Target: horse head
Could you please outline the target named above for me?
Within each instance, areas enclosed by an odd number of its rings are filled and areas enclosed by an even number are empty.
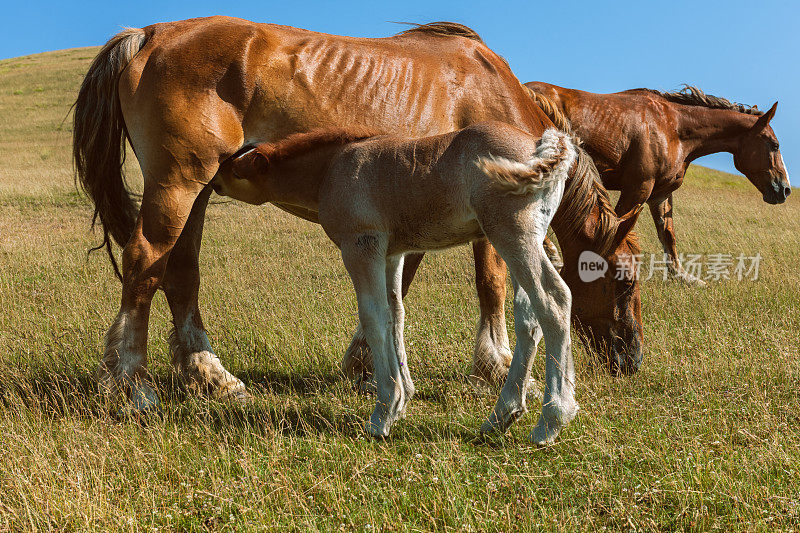
[[[735,167],[750,180],[762,194],[764,201],[770,204],[779,204],[784,202],[791,192],[791,188],[786,167],[779,149],[779,144],[775,134],[769,124],[775,114],[777,106],[777,101],[766,113],[758,117],[754,125],[742,134],[737,148],[733,155]]]
[[[564,249],[564,267],[560,273],[572,290],[573,303],[572,312],[578,332],[586,342],[587,346],[597,353],[612,375],[622,374],[627,375],[635,373],[641,365],[643,350],[643,338],[640,287],[637,262],[640,252],[637,236],[631,232],[642,208],[641,204],[619,219],[617,229],[608,251],[596,253],[588,242],[580,246],[584,250],[578,257]]]

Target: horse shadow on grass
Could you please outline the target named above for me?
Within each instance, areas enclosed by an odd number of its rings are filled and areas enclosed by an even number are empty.
[[[364,396],[355,392],[340,372],[284,371],[252,369],[237,372],[238,376],[254,394],[254,399],[245,403],[232,403],[196,395],[185,388],[173,374],[151,376],[164,405],[162,412],[133,420],[116,415],[118,406],[101,392],[95,373],[83,368],[33,369],[4,373],[5,377],[0,383],[0,405],[6,411],[22,408],[41,412],[52,418],[80,418],[102,420],[112,423],[139,423],[145,425],[170,424],[186,425],[203,424],[218,432],[233,431],[277,432],[289,436],[309,436],[332,434],[357,440],[366,438],[363,427],[372,409],[374,396]],[[491,446],[497,442],[478,438],[478,418],[472,427],[446,420],[431,422],[430,417],[414,418],[413,413],[415,402],[425,402],[444,405],[452,387],[466,379],[457,373],[437,376],[417,393],[411,405],[411,416],[397,424],[389,441],[454,440]]]

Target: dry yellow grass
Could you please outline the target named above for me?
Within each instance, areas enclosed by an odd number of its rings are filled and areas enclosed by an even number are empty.
[[[0,530],[129,530],[372,529],[535,530],[656,529],[787,530],[800,528],[799,291],[800,210],[796,193],[785,206],[768,206],[744,179],[695,167],[676,196],[676,225],[683,252],[763,255],[759,282],[715,281],[704,291],[654,279],[642,284],[647,355],[639,375],[619,380],[589,370],[583,350],[578,347],[580,415],[555,446],[538,450],[525,440],[535,420],[525,416],[501,442],[475,442],[479,424],[495,397],[475,395],[465,381],[477,315],[470,255],[464,247],[427,258],[407,302],[408,350],[419,393],[389,442],[366,440],[359,427],[372,401],[358,396],[339,377],[338,362],[356,322],[354,297],[336,251],[319,228],[272,209],[224,202],[210,207],[202,259],[202,305],[213,342],[226,365],[246,382],[256,397],[250,406],[233,407],[186,395],[170,375],[166,345],[169,317],[163,297],[156,297],[151,324],[150,363],[165,402],[165,416],[144,425],[116,422],[99,398],[93,376],[103,334],[118,306],[119,288],[103,254],[85,255],[99,237],[88,232],[90,205],[74,188],[69,158],[70,122],[62,123],[95,49],[79,49],[1,61],[0,73]],[[647,215],[639,225],[646,253],[659,250]]]

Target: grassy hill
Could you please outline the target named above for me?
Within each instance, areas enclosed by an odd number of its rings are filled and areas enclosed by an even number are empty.
[[[74,49],[0,61],[0,531],[41,529],[106,530],[163,529],[433,529],[474,530],[539,529],[797,529],[800,525],[800,337],[800,204],[795,193],[784,206],[768,206],[744,178],[693,166],[675,199],[675,219],[682,252],[763,255],[758,281],[721,280],[702,290],[652,278],[642,284],[646,352],[641,373],[618,380],[589,369],[585,352],[577,345],[579,415],[556,445],[539,450],[526,442],[535,416],[524,417],[501,442],[476,442],[477,428],[496,398],[474,392],[466,382],[477,312],[470,252],[464,247],[427,257],[407,302],[407,348],[419,393],[389,442],[367,440],[360,427],[373,402],[354,393],[338,374],[338,363],[356,322],[356,302],[336,250],[319,228],[271,208],[223,202],[210,206],[202,258],[202,305],[212,341],[226,365],[246,382],[256,397],[250,406],[232,407],[189,396],[172,380],[166,344],[170,316],[162,295],[154,301],[150,332],[150,366],[166,402],[164,418],[144,425],[116,422],[98,396],[93,376],[104,333],[118,308],[119,287],[102,253],[85,256],[98,237],[87,230],[92,207],[75,189],[69,157],[71,120],[64,120],[95,49]],[[650,217],[644,214],[639,226],[644,252],[659,252]],[[529,408],[534,414],[541,407],[531,398]],[[533,372],[542,375],[541,358]]]

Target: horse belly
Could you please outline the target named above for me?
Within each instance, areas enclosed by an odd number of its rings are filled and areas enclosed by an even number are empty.
[[[478,221],[473,218],[457,220],[435,217],[420,223],[407,223],[398,227],[391,235],[389,246],[389,253],[403,253],[441,250],[468,243],[484,237]]]

